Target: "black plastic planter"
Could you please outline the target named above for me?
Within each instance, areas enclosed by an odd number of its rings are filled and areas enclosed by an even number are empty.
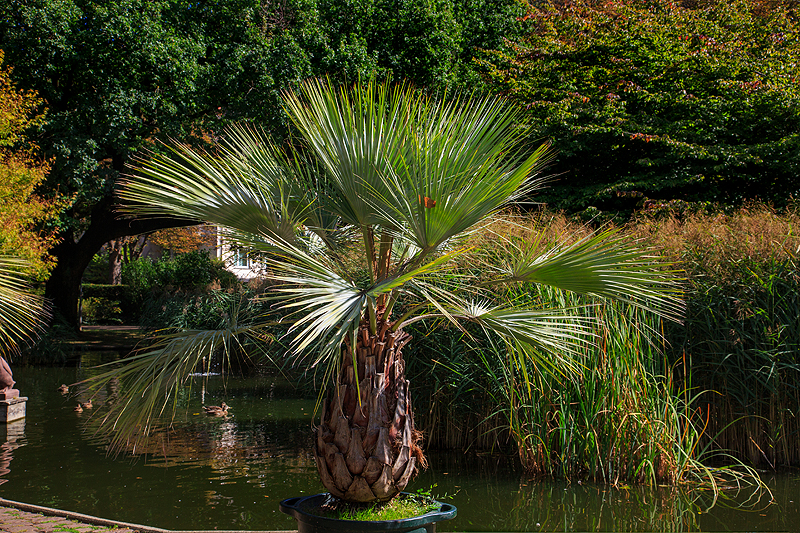
[[[457,510],[455,506],[449,504],[437,502],[440,506],[439,510],[429,512],[421,516],[398,520],[376,521],[363,521],[343,520],[324,517],[309,513],[303,510],[310,508],[321,507],[330,496],[327,492],[311,496],[290,498],[283,500],[280,504],[281,511],[294,517],[298,523],[298,533],[323,533],[346,532],[363,533],[382,532],[405,533],[436,533],[436,522],[452,519],[456,516]]]

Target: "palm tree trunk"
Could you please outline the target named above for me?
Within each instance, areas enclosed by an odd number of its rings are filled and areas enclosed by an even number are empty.
[[[376,335],[370,335],[369,323],[366,319],[361,324],[358,332],[355,351],[355,366],[350,341],[342,347],[342,362],[337,380],[323,404],[320,424],[316,429],[315,455],[322,482],[330,493],[351,502],[387,501],[404,489],[417,467],[425,465],[425,459],[418,445],[422,435],[414,429],[409,390],[409,381],[405,379],[405,363],[400,350],[412,339],[410,335],[402,331],[392,332],[388,322],[379,319]]]

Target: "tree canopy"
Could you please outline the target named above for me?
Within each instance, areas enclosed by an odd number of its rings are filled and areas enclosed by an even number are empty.
[[[577,210],[592,206],[604,209],[631,209],[650,199],[736,204],[755,197],[781,206],[800,191],[796,177],[800,171],[800,84],[800,26],[790,10],[748,0],[694,3],[692,8],[671,2],[631,0],[611,3],[590,1],[529,3],[530,32],[512,45],[513,53],[496,53],[482,64],[495,89],[507,93],[528,111],[525,126],[532,138],[550,138],[559,153],[553,172],[562,176],[552,189],[538,198],[560,208]]]

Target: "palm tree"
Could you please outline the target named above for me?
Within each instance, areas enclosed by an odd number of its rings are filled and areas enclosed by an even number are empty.
[[[41,331],[48,314],[48,307],[45,301],[31,292],[22,276],[22,272],[29,268],[28,263],[22,259],[10,256],[0,256],[0,356],[5,359],[11,355],[19,352],[20,343],[36,337]]]
[[[535,176],[549,157],[546,145],[531,151],[519,129],[520,115],[501,99],[454,96],[437,99],[405,85],[370,83],[349,88],[312,80],[282,98],[297,137],[293,150],[277,146],[255,128],[235,127],[228,132],[226,143],[211,154],[177,143],[169,156],[154,155],[140,161],[120,192],[128,212],[140,216],[176,216],[220,225],[229,241],[258,253],[266,268],[265,276],[278,284],[271,296],[291,314],[292,358],[311,353],[332,380],[316,431],[315,455],[322,482],[332,495],[354,502],[386,501],[401,491],[424,459],[414,424],[403,349],[411,339],[405,327],[425,318],[446,319],[459,328],[470,322],[495,333],[532,356],[543,351],[567,358],[586,337],[588,324],[561,310],[532,309],[494,300],[496,286],[526,282],[543,283],[569,290],[622,299],[674,316],[680,307],[667,275],[610,231],[545,250],[537,242],[517,249],[513,259],[501,265],[488,265],[480,279],[454,283],[447,269],[470,248],[468,237],[506,206],[530,195],[542,182]],[[254,327],[233,322],[225,331],[174,333],[151,351],[134,357],[129,365],[104,375],[124,378],[136,386],[128,389],[127,400],[106,419],[127,437],[146,429],[150,414],[165,408],[176,387],[204,356],[235,343],[238,334],[255,335]]]

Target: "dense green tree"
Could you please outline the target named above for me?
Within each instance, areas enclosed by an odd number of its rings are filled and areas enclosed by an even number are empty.
[[[68,320],[77,324],[76,304],[81,276],[88,262],[104,243],[116,237],[141,233],[167,225],[176,225],[176,221],[155,221],[145,224],[120,219],[115,216],[112,195],[117,177],[124,170],[128,157],[157,134],[185,138],[204,132],[216,116],[210,111],[221,106],[209,81],[216,66],[207,59],[210,44],[203,30],[205,25],[213,25],[214,19],[198,4],[181,6],[170,2],[10,2],[1,7],[0,42],[6,47],[8,60],[16,66],[15,77],[20,85],[36,89],[51,111],[37,136],[43,149],[53,160],[44,191],[59,192],[71,198],[61,217],[61,241],[51,250],[57,261],[45,291]]]
[[[54,163],[42,191],[71,198],[60,219],[61,241],[51,250],[57,261],[47,286],[47,294],[66,318],[77,324],[76,304],[81,274],[97,250],[111,239],[190,222],[171,219],[136,221],[119,218],[114,211],[113,191],[131,156],[142,149],[157,149],[156,139],[176,138],[198,145],[213,140],[230,120],[253,120],[280,137],[287,127],[279,99],[280,92],[306,77],[329,74],[337,78],[355,78],[373,73],[410,79],[420,85],[441,87],[455,79],[454,66],[480,44],[475,37],[461,38],[464,28],[480,30],[493,43],[517,20],[506,22],[504,13],[512,13],[517,0],[506,0],[488,11],[494,14],[481,30],[468,2],[388,0],[373,3],[353,0],[287,0],[279,3],[262,0],[211,1],[159,0],[11,0],[0,5],[0,46],[6,50],[8,61],[15,66],[15,81],[25,88],[36,90],[46,102],[50,113],[35,137]],[[455,19],[456,13],[464,15],[465,27]]]
[[[573,2],[529,2],[530,33],[514,44],[512,53],[498,53],[482,63],[493,86],[510,95],[527,110],[525,126],[533,138],[551,138],[559,154],[552,171],[562,178],[541,199],[558,208],[575,210],[593,206],[603,209],[631,209],[651,199],[735,204],[752,197],[783,205],[800,191],[800,84],[800,27],[792,11],[747,0],[679,3],[650,0],[595,2],[581,0]]]

